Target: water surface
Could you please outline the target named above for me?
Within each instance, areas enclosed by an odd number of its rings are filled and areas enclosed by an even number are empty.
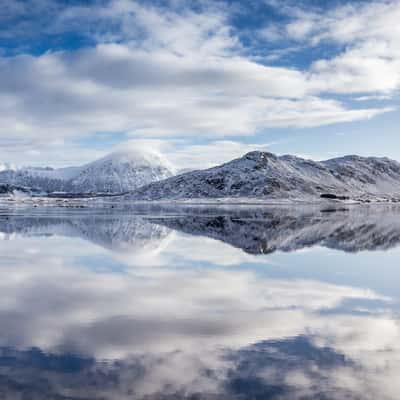
[[[399,302],[400,210],[396,208],[319,209],[315,208],[225,208],[213,209],[184,207],[179,209],[170,208],[122,210],[58,209],[0,209],[0,399],[297,399],[395,399],[399,398],[400,347]]]

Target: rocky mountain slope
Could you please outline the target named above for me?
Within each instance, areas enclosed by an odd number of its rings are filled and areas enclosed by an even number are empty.
[[[367,201],[379,199],[386,200],[395,200],[400,199],[400,163],[386,158],[349,156],[318,162],[288,155],[278,157],[272,153],[255,151],[225,164],[205,170],[195,171],[186,173],[144,186],[123,197],[126,200],[169,200],[233,198],[238,199],[300,199],[309,200],[324,197]]]
[[[172,173],[168,165],[156,154],[140,151],[121,151],[109,155],[101,159],[82,166],[56,169],[48,168],[31,168],[11,169],[0,171],[0,183],[28,188],[48,193],[56,192],[81,193],[124,193],[152,182],[170,177]]]
[[[207,237],[218,240],[238,248],[250,254],[268,254],[277,251],[291,252],[315,246],[319,246],[347,252],[386,250],[400,246],[400,220],[398,207],[388,208],[383,205],[378,209],[370,210],[368,206],[364,208],[354,208],[349,210],[317,209],[285,208],[235,210],[231,212],[227,210],[219,215],[208,212],[189,213],[185,215],[152,218],[152,222],[190,235]]]
[[[148,257],[150,253],[157,253],[165,247],[173,230],[191,235],[210,238],[221,241],[251,254],[266,254],[278,251],[290,252],[317,246],[348,252],[387,250],[400,246],[400,218],[398,206],[383,206],[351,207],[347,210],[309,207],[241,208],[232,207],[224,209],[196,208],[141,210],[140,215],[135,215],[128,211],[106,213],[87,211],[76,212],[55,210],[44,213],[37,213],[28,210],[0,215],[0,239],[8,240],[16,235],[28,236],[59,236],[74,237],[89,241],[119,254]]]

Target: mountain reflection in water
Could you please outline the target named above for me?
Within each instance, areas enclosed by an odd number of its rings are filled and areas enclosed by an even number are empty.
[[[400,238],[400,215],[396,208],[352,208],[338,211],[302,208],[205,209],[186,207],[181,209],[76,211],[0,210],[0,388],[1,399],[282,399],[396,399],[399,392],[397,377],[400,371],[400,344],[399,305],[397,289],[400,274],[397,270]]]

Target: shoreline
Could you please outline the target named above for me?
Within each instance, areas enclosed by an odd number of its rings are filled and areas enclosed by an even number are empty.
[[[135,200],[115,199],[116,196],[73,197],[13,197],[0,197],[0,206],[21,206],[46,207],[56,206],[74,208],[95,208],[99,207],[110,208],[114,208],[134,206],[175,206],[179,207],[183,206],[200,207],[268,207],[279,206],[286,207],[309,206],[321,207],[322,206],[342,207],[349,206],[379,206],[383,205],[396,206],[400,206],[399,200],[393,200],[382,198],[373,199],[369,198],[365,200],[359,199],[354,200],[350,199],[343,200],[337,199],[328,199],[312,198],[308,199],[304,198],[282,199],[228,198],[196,199]]]

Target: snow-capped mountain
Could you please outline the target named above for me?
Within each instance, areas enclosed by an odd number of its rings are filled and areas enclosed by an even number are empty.
[[[43,191],[48,193],[55,192],[94,193],[124,193],[154,181],[160,180],[172,176],[171,169],[165,161],[155,153],[129,150],[116,152],[103,158],[82,166],[56,169],[48,168],[31,168],[11,169],[0,171],[0,183],[21,186]]]
[[[389,199],[400,199],[400,163],[386,158],[349,156],[318,162],[288,155],[278,157],[272,153],[255,151],[225,164],[205,170],[195,171],[186,173],[144,186],[125,196],[125,200],[167,200],[224,198],[289,199],[313,199],[323,197],[331,197],[348,198],[368,201],[376,198]]]
[[[0,235],[7,239],[11,236],[16,234],[26,236],[50,236],[54,235],[80,238],[94,243],[119,254],[130,254],[132,257],[156,252],[163,247],[164,243],[170,234],[171,230],[159,224],[154,224],[141,217],[127,213],[103,214],[95,214],[87,213],[76,216],[66,213],[61,214],[57,213],[42,215],[25,215],[24,213],[11,216],[0,216]]]
[[[307,206],[301,207],[237,208],[194,208],[186,207],[180,208],[140,209],[140,216],[125,211],[108,213],[91,210],[78,215],[67,210],[62,212],[55,210],[44,215],[24,211],[0,216],[0,238],[8,239],[16,235],[29,236],[58,236],[75,237],[92,242],[116,253],[138,259],[140,255],[147,257],[151,254],[157,254],[168,244],[173,230],[196,236],[207,237],[229,244],[251,254],[267,254],[278,250],[288,252],[319,246],[349,252],[387,250],[400,246],[400,217],[397,206],[382,206],[378,208],[373,206],[341,208],[324,208]]]
[[[278,250],[288,252],[318,246],[349,252],[384,250],[394,248],[400,245],[400,217],[396,206],[388,207],[383,205],[371,211],[370,207],[351,208],[346,210],[325,209],[302,207],[290,207],[251,209],[225,209],[223,213],[213,215],[208,208],[201,213],[201,209],[195,213],[190,212],[186,214],[166,217],[163,216],[152,218],[152,222],[187,234],[212,238],[229,244],[251,254],[263,254],[272,253]]]

